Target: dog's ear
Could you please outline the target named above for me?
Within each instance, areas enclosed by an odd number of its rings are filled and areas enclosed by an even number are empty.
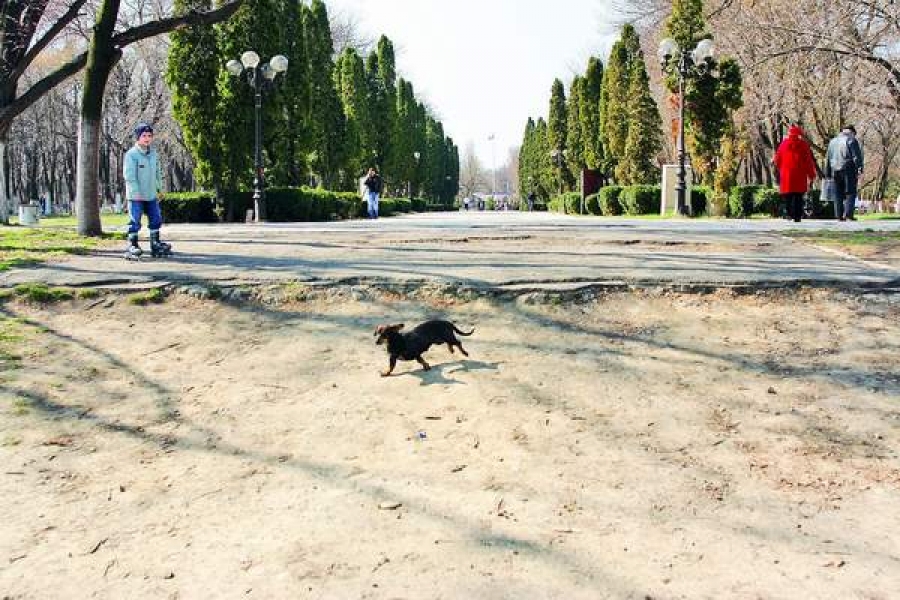
[[[377,326],[373,335],[377,336],[381,334],[385,331],[386,327],[387,326],[382,325],[378,325],[380,326]]]
[[[391,327],[397,331],[398,331],[404,328],[404,324],[402,323],[398,324],[396,324]]]

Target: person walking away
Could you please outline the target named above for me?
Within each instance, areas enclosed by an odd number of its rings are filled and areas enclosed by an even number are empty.
[[[858,192],[858,179],[863,171],[864,162],[862,149],[856,137],[856,131],[854,125],[846,125],[838,135],[829,142],[826,159],[825,172],[826,176],[834,180],[836,196],[834,201],[835,215],[840,221],[855,220],[854,213],[855,202]]]
[[[782,198],[786,204],[789,217],[796,222],[800,222],[802,217],[804,196],[809,189],[810,182],[816,178],[816,167],[811,148],[803,137],[802,129],[796,125],[789,127],[788,135],[779,146],[772,161],[779,174],[779,187]]]
[[[374,168],[370,168],[367,173],[364,183],[366,199],[368,208],[368,215],[370,219],[378,219],[378,208],[379,196],[382,190],[383,182],[380,176]]]
[[[171,254],[171,245],[160,240],[160,232],[162,221],[158,195],[162,185],[161,174],[157,152],[153,145],[153,127],[145,123],[139,123],[134,130],[136,144],[126,152],[123,163],[123,172],[126,188],[126,197],[129,202],[130,221],[128,231],[128,245],[126,258],[137,258],[144,254],[138,243],[142,215],[147,213],[151,252],[153,257]]]
[[[536,195],[534,191],[529,192],[529,193],[527,197],[527,201],[528,211],[530,212],[534,210],[534,204],[536,199]]]

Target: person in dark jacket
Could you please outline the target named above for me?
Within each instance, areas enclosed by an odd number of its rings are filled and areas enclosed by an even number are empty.
[[[825,168],[825,176],[833,179],[836,195],[834,199],[835,215],[840,221],[855,220],[854,214],[855,202],[858,191],[858,177],[862,174],[864,165],[862,149],[856,137],[856,129],[851,125],[847,125],[842,130],[840,134],[831,140],[828,147]]]
[[[810,146],[803,138],[803,132],[799,126],[794,125],[789,128],[788,135],[779,146],[772,161],[779,173],[779,183],[781,195],[786,204],[789,216],[796,222],[800,222],[802,217],[803,200],[811,182],[816,176],[816,166]]]
[[[370,168],[364,181],[365,193],[368,209],[368,215],[370,219],[378,219],[378,204],[379,198],[383,185],[383,180],[374,168]]]

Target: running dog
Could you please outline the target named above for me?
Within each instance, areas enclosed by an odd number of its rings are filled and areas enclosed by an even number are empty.
[[[416,360],[422,365],[424,370],[430,370],[430,365],[422,358],[422,354],[428,350],[431,345],[446,343],[450,352],[454,352],[455,345],[465,356],[469,356],[454,333],[469,337],[474,332],[474,328],[468,333],[457,328],[453,323],[443,320],[432,320],[422,323],[407,333],[399,333],[405,324],[380,325],[375,329],[376,345],[386,345],[389,356],[389,368],[380,374],[384,377],[389,376],[392,372],[398,359],[407,360]]]

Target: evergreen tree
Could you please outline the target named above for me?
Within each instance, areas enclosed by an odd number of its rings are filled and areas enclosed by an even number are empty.
[[[227,134],[221,136],[223,164],[223,180],[229,189],[248,188],[253,183],[254,111],[254,91],[246,82],[232,76],[222,68],[219,72],[219,116],[227,125]],[[275,0],[247,0],[230,21],[219,26],[219,46],[224,60],[237,59],[242,53],[251,48],[259,54],[261,61],[266,61],[282,51],[281,42],[283,35],[280,3]],[[284,127],[284,111],[278,96],[269,94],[262,106],[262,120],[263,140],[267,140],[267,134],[275,134]],[[228,220],[233,218],[233,207],[228,205]],[[263,161],[264,165],[268,163],[264,154]]]
[[[567,110],[567,132],[566,145],[568,153],[566,157],[569,172],[574,176],[580,173],[585,167],[585,148],[581,110],[583,99],[584,80],[579,76],[575,76],[570,87]]]
[[[627,118],[628,122],[628,129],[623,156],[616,169],[616,180],[625,185],[644,184],[653,184],[659,182],[659,170],[655,160],[662,148],[662,124],[657,105],[650,91],[648,74],[642,57],[635,58],[628,91],[629,101]]]
[[[549,128],[547,123],[542,117],[536,122],[533,139],[533,164],[535,171],[536,194],[545,201],[557,193],[558,184],[557,169],[553,163],[550,153],[551,147],[549,135]]]
[[[336,86],[339,91],[346,121],[346,137],[348,161],[348,181],[362,176],[371,164],[375,150],[374,139],[367,81],[362,59],[353,48],[347,47],[339,59],[335,75]]]
[[[607,67],[603,77],[600,107],[601,130],[604,139],[605,161],[604,171],[609,174],[616,173],[616,168],[624,155],[629,123],[627,119],[629,102],[628,91],[630,87],[630,76],[634,72],[633,63],[635,58],[640,52],[640,41],[633,26],[626,24],[623,28],[620,38],[613,46]]]
[[[370,64],[368,73],[372,87],[375,126],[376,130],[375,146],[377,157],[377,163],[389,179],[391,171],[395,168],[397,161],[392,143],[397,120],[395,55],[392,42],[385,36],[381,36],[378,42],[374,68]]]
[[[598,57],[590,57],[582,86],[580,107],[582,130],[582,136],[584,147],[584,164],[589,169],[601,169],[603,161],[603,138],[601,132],[600,121],[601,93],[603,78],[603,64]]]
[[[551,151],[558,153],[554,166],[556,170],[556,191],[567,186],[569,179],[565,160],[566,148],[566,141],[568,130],[566,100],[563,84],[559,79],[555,79],[552,86],[547,128],[548,156]]]
[[[306,40],[303,34],[303,4],[295,0],[287,0],[282,6],[283,38],[280,45],[282,52],[288,59],[289,68],[286,72],[278,76],[276,89],[283,107],[285,126],[271,133],[274,162],[270,181],[295,186],[307,183],[308,164],[307,158],[312,149],[311,145],[310,126],[308,122],[309,106],[308,64],[305,46]]]
[[[312,150],[310,160],[313,171],[318,175],[320,185],[330,189],[338,188],[342,171],[346,170],[345,159],[345,120],[339,96],[333,82],[334,65],[332,60],[333,44],[326,6],[321,0],[312,0],[311,4],[303,9],[303,31],[307,60],[309,100],[307,120]]]
[[[224,123],[218,111],[219,95],[217,83],[223,61],[219,51],[216,32],[213,26],[196,26],[172,32],[165,78],[172,95],[172,112],[181,129],[184,141],[194,160],[194,175],[200,186],[215,190],[218,199],[222,196],[222,144]],[[176,14],[182,14],[190,10],[208,10],[212,8],[212,0],[176,0],[174,7]]]
[[[724,137],[732,130],[732,115],[742,104],[742,78],[739,66],[732,58],[719,61],[716,77],[709,68],[689,76],[685,83],[685,128],[686,142],[692,157],[691,164],[707,185],[714,185],[717,157]],[[695,48],[698,42],[712,37],[708,31],[703,13],[703,0],[673,0],[672,12],[666,24],[666,33],[676,41],[680,48],[688,50]],[[677,94],[678,88],[677,74],[666,79],[670,92]]]
[[[533,152],[535,132],[535,122],[529,116],[525,129],[522,143],[519,150],[518,171],[517,175],[518,179],[518,188],[522,197],[526,197],[530,192],[534,190],[536,170],[533,164]]]

